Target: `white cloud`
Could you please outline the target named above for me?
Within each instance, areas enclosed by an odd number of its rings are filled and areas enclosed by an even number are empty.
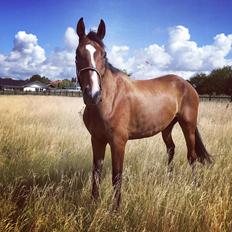
[[[225,57],[232,51],[232,34],[226,35],[222,33],[215,36],[212,44],[203,46],[199,46],[195,41],[191,41],[191,37],[188,28],[180,25],[169,29],[169,35],[168,42],[161,46],[155,43],[137,51],[132,56],[128,56],[129,50],[129,46],[122,46],[120,48],[127,47],[126,53],[121,51],[115,52],[115,48],[113,46],[110,52],[116,55],[110,56],[110,60],[113,64],[117,63],[118,68],[122,68],[132,72],[134,77],[141,79],[149,78],[169,73],[174,73],[182,76],[188,78],[197,72],[208,72],[213,69],[227,65],[232,65],[232,60]],[[127,55],[129,59],[124,59]]]
[[[19,31],[15,36],[14,43],[14,47],[12,51],[7,58],[7,61],[12,62],[17,62],[20,60],[25,65],[33,65],[41,63],[46,60],[44,49],[38,45],[38,41],[36,36],[32,34],[28,34],[24,31]]]
[[[182,41],[186,41],[190,39],[190,36],[188,28],[184,27],[185,26],[178,25],[178,26],[170,28],[169,31],[169,39],[171,43],[180,42]]]
[[[24,31],[20,31],[15,35],[14,42],[14,46],[12,50],[9,55],[6,56],[0,55],[1,65],[1,69],[0,70],[2,75],[7,76],[13,76],[19,78],[23,77],[28,74],[36,72],[37,68],[38,67],[46,60],[45,51],[43,48],[38,45],[38,40],[36,36],[32,34],[28,34]]]
[[[113,45],[107,56],[109,60],[114,66],[119,67],[121,68],[119,69],[127,69],[128,67],[128,61],[126,61],[128,58],[129,47],[127,46],[119,46]]]
[[[23,79],[27,78],[34,74],[44,75],[52,79],[70,78],[75,76],[75,50],[78,42],[76,34],[73,28],[68,27],[65,33],[64,38],[65,47],[62,49],[55,49],[47,58],[44,49],[38,44],[38,40],[36,36],[32,34],[28,34],[24,31],[19,31],[15,36],[14,41],[14,45],[12,50],[9,54],[5,56],[0,53],[0,76],[8,76]]]
[[[231,50],[232,39],[232,35],[219,34],[214,37],[214,44],[210,45],[199,47],[196,42],[190,40],[190,35],[188,29],[182,26],[178,26],[169,30],[169,42],[167,45],[167,50],[172,57],[173,62],[170,66],[175,70],[192,71],[204,71],[211,70],[215,68],[221,67],[228,64],[230,61],[225,58]]]
[[[113,46],[110,51],[108,57],[110,62],[117,67],[123,70],[124,69],[130,73],[132,73],[136,76],[147,78],[153,75],[153,73],[157,73],[160,69],[164,68],[170,63],[171,57],[165,51],[164,47],[160,47],[160,46],[156,44],[153,44],[143,49],[141,49],[135,52],[133,56],[129,56],[129,47],[127,46]]]
[[[74,29],[70,27],[68,27],[65,33],[65,41],[66,49],[72,51],[76,49],[78,43],[78,39],[76,33]]]
[[[108,53],[108,58],[110,62],[118,68],[127,70],[128,72],[132,72],[134,77],[141,79],[149,78],[169,73],[175,73],[188,78],[196,72],[208,72],[215,68],[221,67],[225,65],[232,65],[232,59],[227,58],[232,49],[232,34],[226,35],[222,33],[215,36],[212,43],[204,46],[199,46],[196,42],[191,40],[191,36],[188,28],[179,25],[169,29],[167,43],[160,45],[153,43],[144,48],[133,51],[130,50],[129,46],[112,46]],[[10,76],[18,78],[27,78],[36,73],[47,76],[52,79],[58,79],[74,77],[76,72],[75,69],[75,51],[78,41],[75,30],[69,26],[64,34],[64,48],[55,49],[51,54],[46,56],[44,48],[39,45],[37,36],[20,30],[15,36],[12,51],[7,55],[0,54],[0,76]]]
[[[43,75],[50,77],[48,78],[61,79],[75,77],[76,73],[75,68],[75,50],[77,46],[78,42],[78,39],[76,33],[74,29],[70,27],[69,26],[66,30],[64,37],[65,44],[65,48],[63,49],[58,49],[54,50],[48,58],[44,65],[41,68]]]

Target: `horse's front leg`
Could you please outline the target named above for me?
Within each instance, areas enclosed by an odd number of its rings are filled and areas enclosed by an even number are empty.
[[[101,176],[104,158],[105,154],[105,150],[107,142],[100,140],[92,136],[91,138],[93,155],[93,161],[92,180],[92,195],[93,199],[97,200],[99,196],[99,189],[101,180]]]
[[[121,189],[122,179],[123,163],[125,150],[126,140],[120,137],[115,137],[110,145],[111,146],[112,164],[112,182],[114,190],[113,202],[113,206],[112,210],[117,210],[120,204],[121,198]]]

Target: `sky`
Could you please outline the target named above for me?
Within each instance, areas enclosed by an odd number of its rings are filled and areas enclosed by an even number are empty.
[[[78,39],[75,32],[76,24],[80,17],[84,17],[87,32],[91,29],[97,29],[100,19],[104,19],[106,26],[106,35],[104,39],[109,61],[118,68],[127,70],[135,79],[145,79],[169,73],[173,73],[183,76],[186,80],[198,72],[209,72],[214,69],[228,65],[232,65],[232,1],[226,0],[146,0],[81,0],[68,0],[64,1],[58,0],[43,0],[39,1],[29,0],[13,1],[1,1],[0,8],[0,77],[12,77],[16,79],[25,79],[34,74],[44,75],[51,79],[61,79],[75,77],[75,50],[78,44]]]

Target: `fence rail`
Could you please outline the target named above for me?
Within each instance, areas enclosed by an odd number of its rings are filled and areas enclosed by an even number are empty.
[[[0,90],[0,95],[31,95],[50,96],[61,96],[76,97],[80,97],[82,96],[82,92],[78,91],[75,91],[62,89],[60,90],[50,90],[38,92],[23,91],[19,91],[17,90],[11,91],[7,90],[7,91]],[[210,101],[228,101],[232,102],[232,95],[230,96],[225,96],[207,95],[200,95],[200,99],[203,101],[207,100]]]
[[[200,99],[204,101],[204,100],[215,101],[228,101],[232,102],[232,94],[231,96],[227,96],[223,95],[224,96],[209,95],[200,95]]]
[[[55,90],[37,91],[33,92],[31,91],[27,91],[11,90],[13,91],[5,90],[0,90],[0,95],[31,95],[48,96],[61,96],[76,97],[80,97],[82,96],[82,92],[78,91],[74,91],[62,89],[60,90]]]

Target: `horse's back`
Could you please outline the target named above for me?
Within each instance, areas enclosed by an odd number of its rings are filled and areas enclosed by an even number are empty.
[[[192,109],[197,113],[198,103],[198,97],[196,92],[192,86],[185,80],[180,77],[173,75],[167,75],[160,77],[156,78],[147,80],[140,80],[132,81],[129,88],[127,92],[129,95],[130,102],[129,107],[131,113],[130,116],[129,130],[130,138],[137,138],[151,136],[165,129],[172,121],[176,117],[180,115],[185,111],[191,111]]]
[[[166,75],[151,79],[147,80],[140,80],[134,81],[135,88],[139,91],[149,92],[150,93],[156,95],[165,95],[169,97],[178,101],[179,107],[180,107],[182,103],[185,104],[195,104],[199,102],[199,98],[197,93],[196,91],[189,82],[178,76],[177,75],[169,74],[170,75]]]
[[[176,116],[178,116],[180,120],[185,119],[183,120],[190,121],[194,121],[192,118],[197,119],[199,101],[199,97],[198,94],[191,84],[187,81],[180,77],[179,76],[170,74],[171,75],[167,75],[152,79],[151,80],[152,84],[150,84],[151,88],[155,88],[163,94],[167,96],[176,102]]]

